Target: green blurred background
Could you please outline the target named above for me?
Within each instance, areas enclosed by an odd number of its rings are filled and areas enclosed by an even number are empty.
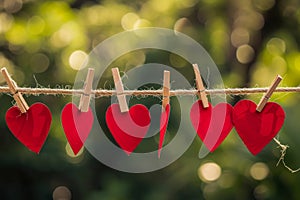
[[[44,1],[30,0],[1,0],[0,5],[0,67],[6,66],[19,86],[61,88],[72,87],[78,69],[89,52],[103,40],[122,31],[136,29],[142,27],[162,27],[176,30],[186,34],[204,46],[216,63],[222,75],[226,87],[253,87],[268,86],[277,73],[285,77],[280,86],[297,86],[300,82],[300,2],[296,0],[151,0],[89,0]],[[200,160],[197,155],[202,142],[197,138],[185,154],[170,166],[155,172],[140,174],[130,174],[116,171],[103,165],[84,150],[77,156],[72,155],[61,126],[60,115],[63,106],[72,99],[68,96],[29,96],[25,98],[29,104],[39,101],[48,105],[53,115],[53,120],[50,133],[40,155],[35,155],[18,142],[9,131],[4,120],[5,112],[13,103],[11,96],[1,93],[0,128],[0,199],[52,199],[53,191],[59,186],[66,186],[65,190],[61,189],[54,192],[54,199],[59,199],[59,195],[64,195],[66,188],[72,192],[72,199],[94,200],[98,199],[117,200],[139,199],[143,200],[190,199],[300,199],[300,173],[292,174],[281,165],[275,167],[281,152],[273,141],[257,156],[252,156],[246,149],[234,130],[215,152]],[[286,112],[286,121],[279,134],[281,142],[289,144],[290,148],[285,161],[293,168],[300,167],[299,155],[300,137],[299,131],[300,95],[277,93],[270,99],[281,104]],[[191,84],[194,84],[194,76],[189,63],[177,56],[167,52],[148,50],[132,52],[119,58],[114,64],[120,67],[122,72],[144,63],[153,62],[162,63],[173,67],[184,74]],[[101,98],[96,100],[98,119],[104,123],[104,113],[110,102],[110,98]],[[112,77],[108,69],[99,83],[99,88],[113,89]],[[258,102],[262,94],[245,96],[227,96],[227,101],[233,104],[244,97]],[[170,129],[168,134],[172,135],[172,123],[176,124],[176,118],[171,116]],[[4,79],[0,77],[0,85],[5,85]]]

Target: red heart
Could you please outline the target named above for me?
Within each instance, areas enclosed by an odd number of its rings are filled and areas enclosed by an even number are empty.
[[[257,154],[273,139],[281,128],[284,122],[285,116],[284,110],[281,107],[281,106],[273,102],[268,102],[265,106],[262,112],[257,112],[256,109],[257,105],[253,102],[248,100],[240,100],[234,107],[233,118],[233,122],[235,126],[237,132],[248,149],[253,155]]]
[[[164,110],[161,115],[160,122],[160,136],[159,140],[158,157],[160,158],[161,151],[163,144],[164,139],[167,127],[169,119],[170,109],[170,104],[167,104],[165,109]]]
[[[88,112],[82,112],[77,108],[75,104],[71,103],[69,103],[63,108],[61,117],[62,121],[62,125],[67,139],[75,155],[79,152],[87,138],[91,130],[93,123],[94,119],[93,114],[91,108],[89,108]]]
[[[39,153],[48,135],[52,119],[51,113],[47,106],[41,103],[34,103],[27,111],[27,112],[22,114],[18,107],[14,106],[9,109],[6,113],[6,122],[8,127],[14,136],[29,149],[35,153]]]
[[[119,104],[113,104],[106,110],[106,120],[108,127],[114,138],[121,148],[122,148],[129,156],[142,140],[145,136],[149,128],[150,124],[150,114],[147,108],[143,105],[139,104],[132,106],[128,112],[121,113],[120,109]]]
[[[233,109],[231,105],[226,103],[220,103],[216,105],[213,109],[210,103],[208,108],[203,108],[201,99],[197,101],[194,103],[191,109],[190,113],[190,117],[192,124],[198,135],[208,149],[212,152],[220,145],[227,136],[233,127],[232,120],[232,113]]]

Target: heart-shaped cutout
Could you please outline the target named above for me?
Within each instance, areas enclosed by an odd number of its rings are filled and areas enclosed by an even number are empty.
[[[159,141],[158,156],[160,159],[161,151],[163,144],[166,132],[169,119],[170,111],[170,104],[167,104],[164,110],[162,111],[160,121],[160,136]]]
[[[146,135],[150,125],[151,120],[150,118],[150,114],[147,108],[143,105],[137,104],[131,107],[128,112],[121,113],[119,104],[113,104],[106,110],[106,119],[107,125],[109,129],[115,140],[121,148],[125,151],[127,155],[130,155],[133,151],[139,144]]]
[[[202,102],[203,101],[199,100],[193,104],[190,113],[190,117],[192,124],[198,135],[210,152],[213,152],[224,140],[232,129],[233,128],[232,119],[232,113],[233,109],[231,105],[226,103],[219,103],[213,108],[209,102],[209,108],[205,108],[202,106]]]
[[[35,153],[39,153],[48,135],[52,119],[51,113],[47,106],[41,103],[35,103],[28,109],[26,113],[21,113],[18,107],[14,106],[9,109],[6,113],[6,122],[8,127],[14,136],[23,144],[29,149]]]
[[[63,128],[67,139],[75,155],[79,152],[87,138],[91,130],[93,125],[94,117],[91,108],[89,108],[88,112],[82,112],[78,109],[76,105],[72,103],[69,103],[63,108],[61,117],[62,123]]]
[[[245,145],[252,154],[255,155],[259,153],[277,134],[281,128],[284,122],[285,118],[285,112],[279,104],[272,102],[268,102],[260,113],[256,111],[256,104],[249,100],[241,100],[234,106],[233,119],[233,123],[235,127],[237,132]]]

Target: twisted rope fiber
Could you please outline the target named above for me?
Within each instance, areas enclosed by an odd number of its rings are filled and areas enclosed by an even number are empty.
[[[48,95],[67,95],[84,94],[84,91],[81,89],[68,89],[46,88],[38,88],[18,87],[18,91],[24,94],[33,95],[41,95],[39,94]],[[242,95],[260,93],[264,93],[268,90],[267,86],[262,88],[237,88],[215,89],[205,89],[206,94],[210,95],[215,94],[221,94]],[[161,89],[159,90],[126,90],[121,94],[136,96],[158,96],[163,94],[163,90]],[[186,90],[188,89],[180,89],[176,90],[170,90],[170,96],[179,96],[192,95],[196,95],[198,91],[195,89]],[[102,96],[112,96],[116,95],[116,90],[96,89],[97,90],[92,90],[91,94],[97,97]],[[280,92],[284,93],[293,92],[300,92],[300,87],[279,87],[273,92]],[[0,86],[0,93],[10,93],[9,87],[5,86]]]

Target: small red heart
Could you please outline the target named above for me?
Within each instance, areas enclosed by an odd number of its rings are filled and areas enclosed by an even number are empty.
[[[142,140],[145,136],[149,128],[150,124],[150,114],[148,110],[144,105],[138,104],[131,107],[128,112],[121,113],[120,109],[119,104],[113,104],[106,110],[106,120],[108,127],[114,138],[121,148],[128,154],[129,156]]]
[[[165,109],[164,110],[161,115],[160,122],[160,136],[159,141],[158,156],[160,159],[161,151],[163,144],[164,140],[167,127],[169,119],[170,111],[170,104],[167,104]]]
[[[194,103],[191,109],[190,113],[190,117],[192,124],[198,135],[210,152],[213,152],[223,141],[227,136],[233,127],[232,120],[232,113],[233,109],[231,105],[226,103],[219,103],[213,108],[209,102],[209,108],[205,108],[202,106],[202,102],[203,101],[199,100]]]
[[[241,100],[234,106],[233,119],[233,123],[235,126],[237,132],[244,143],[250,152],[254,155],[258,154],[270,141],[274,138],[281,128],[284,122],[285,118],[285,112],[279,104],[272,102],[268,102],[263,109],[262,112],[257,112],[255,103],[249,100]]]
[[[78,109],[76,105],[72,103],[69,103],[63,108],[61,117],[62,121],[62,125],[67,139],[75,155],[79,152],[87,138],[92,128],[93,123],[94,119],[93,114],[91,108],[89,108],[88,112],[82,112]]]
[[[22,114],[18,107],[14,106],[9,109],[6,113],[6,122],[8,127],[14,136],[29,149],[35,153],[39,153],[48,135],[52,119],[51,113],[47,106],[41,103],[34,103],[27,111],[27,112]]]

